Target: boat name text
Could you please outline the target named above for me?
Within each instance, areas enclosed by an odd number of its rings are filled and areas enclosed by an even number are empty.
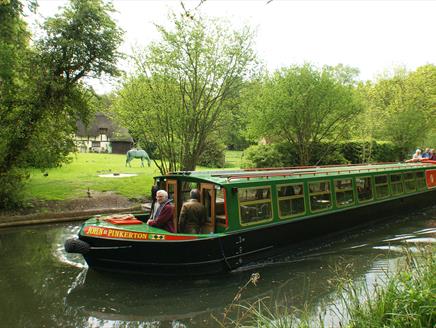
[[[148,239],[148,235],[147,233],[127,231],[121,230],[104,228],[93,226],[89,226],[84,228],[84,232],[86,235],[95,236],[99,236],[109,238],[134,239],[132,240],[146,240]]]

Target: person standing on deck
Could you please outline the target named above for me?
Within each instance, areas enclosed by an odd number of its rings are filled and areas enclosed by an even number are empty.
[[[190,198],[183,206],[181,210],[179,222],[179,231],[183,233],[196,234],[201,233],[201,227],[205,224],[207,217],[206,209],[203,204],[200,203],[200,194],[197,189],[193,189],[190,193]]]
[[[147,224],[173,233],[175,232],[173,221],[174,206],[171,204],[171,200],[168,199],[168,193],[164,190],[158,190],[156,194],[156,198],[159,205],[158,209],[157,209],[153,219],[148,220]]]

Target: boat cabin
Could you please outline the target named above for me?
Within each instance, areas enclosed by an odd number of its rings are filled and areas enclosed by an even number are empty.
[[[368,205],[423,192],[436,187],[436,171],[433,163],[390,163],[382,164],[311,167],[302,167],[224,171],[211,171],[177,172],[162,176],[154,177],[157,188],[166,190],[175,208],[173,223],[176,228],[182,204],[189,199],[190,191],[195,188],[201,192],[201,203],[207,208],[208,220],[201,233],[207,234],[227,232],[246,229],[295,220],[301,220],[306,218]]]

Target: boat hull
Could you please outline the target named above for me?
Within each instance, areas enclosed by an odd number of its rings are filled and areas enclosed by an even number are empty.
[[[211,237],[188,240],[157,241],[151,240],[144,241],[116,240],[80,235],[80,239],[90,246],[83,255],[90,268],[109,271],[142,273],[142,274],[162,276],[189,275],[209,275],[234,270],[249,263],[278,253],[290,245],[295,245],[316,239],[322,240],[334,234],[365,225],[371,224],[375,221],[388,218],[398,213],[403,213],[413,211],[436,204],[436,189],[430,191],[348,209],[338,212],[322,214],[308,218],[289,220],[251,229],[246,229],[222,235],[211,235]]]

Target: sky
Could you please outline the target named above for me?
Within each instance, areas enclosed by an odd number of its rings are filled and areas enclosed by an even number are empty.
[[[391,0],[386,1],[368,0],[364,1],[350,0],[333,1],[325,0],[318,1],[314,0],[299,1],[293,0],[258,0],[254,1],[207,0],[198,7],[204,15],[215,17],[224,17],[237,29],[245,25],[252,26],[256,31],[256,49],[258,56],[270,71],[287,66],[311,63],[317,66],[342,64],[358,68],[361,80],[374,80],[383,73],[390,72],[396,67],[404,67],[411,71],[424,64],[436,64],[436,1],[403,1]],[[124,41],[120,48],[123,53],[131,54],[134,48],[147,46],[151,41],[160,39],[153,23],[169,26],[168,14],[170,10],[181,12],[180,1],[124,0],[115,0],[113,3],[117,12],[113,17],[125,32]],[[38,14],[27,17],[31,24],[46,17],[53,16],[59,7],[65,5],[67,1],[57,0],[39,0]],[[98,93],[110,92],[117,85],[106,80],[92,82],[93,86]],[[184,0],[185,8],[190,9],[197,7],[201,0]],[[128,63],[120,63],[122,69],[129,71]]]

